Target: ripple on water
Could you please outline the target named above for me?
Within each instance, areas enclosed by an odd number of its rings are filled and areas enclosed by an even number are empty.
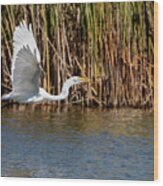
[[[40,177],[63,178],[113,179],[120,179],[153,180],[153,113],[145,111],[128,109],[116,110],[105,110],[101,111],[96,109],[85,109],[72,108],[68,112],[56,113],[37,111],[16,112],[12,110],[2,111],[2,176],[23,177]]]

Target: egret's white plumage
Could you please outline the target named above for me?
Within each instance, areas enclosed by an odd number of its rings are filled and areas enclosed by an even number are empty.
[[[3,96],[2,99],[5,100],[13,99],[18,102],[21,103],[28,103],[35,102],[59,100],[65,99],[68,96],[69,92],[69,88],[74,85],[86,81],[86,80],[87,79],[76,76],[74,76],[67,80],[64,84],[60,95],[51,95],[44,90],[43,88],[39,87],[39,80],[41,72],[40,55],[36,42],[33,35],[31,24],[30,23],[29,28],[24,20],[20,25],[15,28],[15,30],[13,40],[13,44],[14,46],[12,63],[11,72],[12,87],[13,87],[12,91],[8,94]]]

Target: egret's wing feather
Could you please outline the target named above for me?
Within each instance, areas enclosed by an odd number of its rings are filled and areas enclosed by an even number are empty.
[[[14,51],[13,55],[12,68],[11,67],[12,73],[12,77],[11,75],[13,87],[13,91],[21,94],[22,92],[31,95],[38,93],[39,89],[39,79],[41,70],[40,63],[40,55],[35,41],[31,27],[30,25],[29,28],[28,28],[25,22],[23,22],[17,27],[16,28],[14,34]]]
[[[18,53],[15,61],[15,65],[16,65],[13,73],[13,88],[14,92],[21,93],[29,94],[29,96],[32,95],[30,96],[37,94],[39,90],[39,80],[41,69],[40,71],[39,63],[35,63],[37,62],[35,57],[30,50],[29,47],[25,48],[24,46]]]

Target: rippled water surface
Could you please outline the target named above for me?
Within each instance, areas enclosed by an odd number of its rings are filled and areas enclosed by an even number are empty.
[[[128,109],[114,110],[84,109],[74,107],[66,111],[59,112],[57,111],[53,112],[39,111],[41,110],[33,111],[28,110],[24,111],[15,111],[10,109],[2,111],[2,169],[2,176],[23,177],[40,177],[63,178],[77,178],[100,179],[126,179],[153,180],[153,121],[153,113],[137,110]]]

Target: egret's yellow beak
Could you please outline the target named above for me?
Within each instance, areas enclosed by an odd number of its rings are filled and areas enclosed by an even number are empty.
[[[85,77],[79,77],[79,80],[82,82],[90,82],[90,79],[89,79]]]

